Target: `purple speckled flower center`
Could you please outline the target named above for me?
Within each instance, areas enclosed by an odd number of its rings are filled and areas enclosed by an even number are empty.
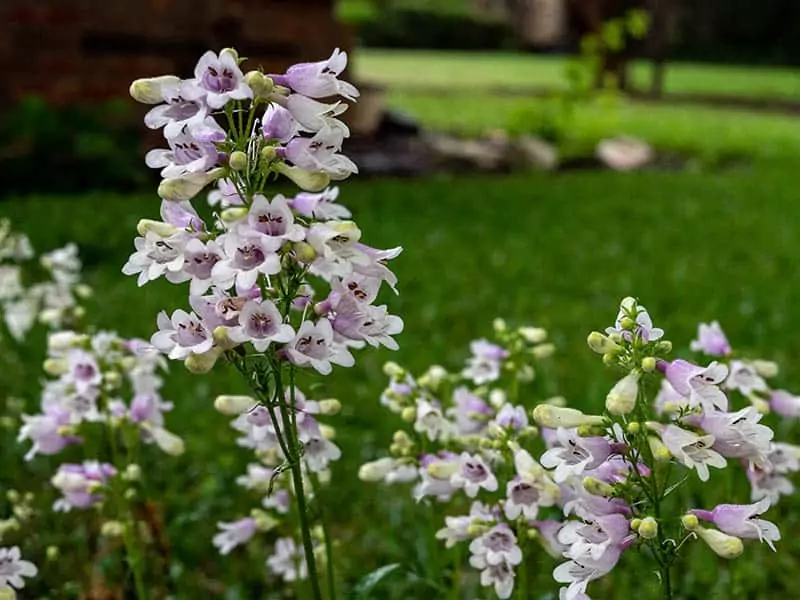
[[[180,323],[177,327],[177,341],[180,346],[186,347],[190,347],[198,345],[204,342],[208,339],[208,335],[201,323],[194,321],[190,321],[186,323]]]
[[[476,462],[468,461],[464,465],[463,470],[463,474],[469,481],[477,483],[483,481],[488,476],[485,466]]]
[[[265,256],[263,251],[258,246],[251,244],[245,244],[236,248],[234,260],[235,266],[240,269],[249,270],[257,267],[265,261]]]
[[[299,352],[314,359],[322,359],[326,357],[328,353],[328,350],[326,342],[324,338],[317,335],[310,334],[300,338],[295,345],[295,349]]]
[[[202,76],[202,84],[204,88],[214,93],[224,93],[233,91],[236,87],[236,82],[234,74],[230,69],[226,68],[218,70],[210,65]]]

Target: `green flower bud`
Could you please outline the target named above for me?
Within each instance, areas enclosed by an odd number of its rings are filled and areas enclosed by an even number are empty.
[[[311,264],[317,259],[317,253],[313,246],[305,241],[300,242],[296,242],[292,244],[292,248],[295,258],[300,262],[304,264]]]
[[[263,72],[253,70],[245,74],[244,79],[245,83],[252,89],[254,98],[265,98],[270,95],[274,88],[274,84],[273,80],[262,73]]]
[[[319,192],[325,189],[330,183],[330,176],[325,173],[308,171],[295,166],[289,166],[284,162],[280,162],[272,166],[274,171],[284,175],[302,189],[309,192]]]
[[[592,331],[587,338],[587,343],[591,349],[598,354],[619,354],[623,349],[620,345],[613,341],[608,336],[596,331]]]
[[[228,163],[231,169],[235,171],[241,171],[247,168],[248,162],[248,156],[243,152],[238,150],[231,153],[229,159]]]
[[[164,86],[176,86],[180,84],[181,80],[177,76],[169,75],[156,77],[139,79],[132,82],[129,89],[130,96],[138,102],[146,104],[158,104],[164,101],[163,90]]]
[[[638,372],[632,372],[625,376],[615,384],[607,396],[605,405],[607,410],[614,415],[625,415],[630,413],[635,408],[638,394],[638,384],[639,376]]]
[[[238,415],[248,411],[259,403],[253,397],[246,395],[218,395],[214,402],[214,408],[219,412],[226,415]]]
[[[657,537],[658,533],[658,524],[656,520],[652,517],[648,516],[641,520],[641,522],[638,528],[638,533],[642,538],[647,539],[653,539]]]
[[[644,372],[650,373],[655,371],[657,364],[657,360],[653,357],[645,357],[641,363],[641,367]]]
[[[409,422],[414,422],[416,419],[416,413],[417,415],[416,407],[409,406],[403,409],[401,413],[401,417],[404,421]]]
[[[152,232],[163,238],[169,237],[181,230],[173,225],[159,221],[148,219],[141,219],[137,225],[137,231],[141,236],[145,236],[148,232]]]

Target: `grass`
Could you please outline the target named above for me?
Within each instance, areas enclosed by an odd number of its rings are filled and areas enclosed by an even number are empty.
[[[425,556],[446,560],[447,553],[415,547],[415,538],[431,525],[420,519],[399,488],[388,495],[362,486],[355,477],[359,463],[379,455],[399,424],[386,416],[376,402],[384,380],[379,365],[390,356],[418,371],[435,362],[458,368],[470,339],[488,334],[494,316],[548,327],[559,350],[552,375],[558,391],[580,406],[598,406],[613,379],[585,346],[585,334],[608,324],[622,295],[637,294],[678,347],[685,347],[699,320],[719,319],[739,346],[788,365],[800,352],[800,340],[793,333],[793,324],[800,321],[800,308],[795,299],[796,230],[795,174],[780,164],[760,166],[735,173],[647,173],[623,175],[593,172],[574,174],[368,182],[347,183],[343,199],[354,209],[368,241],[382,247],[401,243],[406,249],[396,265],[402,295],[386,300],[407,321],[399,353],[363,353],[357,367],[324,379],[320,394],[340,397],[346,410],[335,419],[344,453],[329,500],[337,507],[339,530],[346,548],[336,558],[346,584],[381,564],[425,565]],[[264,558],[259,548],[222,560],[214,558],[209,542],[217,520],[233,519],[257,501],[232,495],[233,480],[248,457],[234,446],[226,421],[209,407],[215,394],[242,388],[225,370],[206,377],[189,376],[177,365],[169,379],[166,396],[178,400],[172,426],[189,441],[186,458],[149,464],[155,486],[162,490],[175,565],[173,575],[177,598],[204,593],[192,572],[201,568],[207,577],[236,583],[227,597],[254,597]],[[157,201],[150,197],[89,196],[28,199],[2,203],[2,211],[42,249],[72,239],[81,246],[89,279],[98,292],[90,313],[100,327],[114,328],[127,335],[149,336],[158,310],[182,305],[182,291],[161,281],[141,289],[118,273],[129,251],[137,218],[157,212]],[[5,391],[28,396],[30,410],[36,402],[39,348],[31,346],[23,370],[2,376]],[[777,571],[770,571],[772,579],[749,575],[742,585],[754,594],[788,585]],[[47,474],[47,460],[2,471],[5,484],[22,473],[35,482]],[[800,374],[787,370],[786,384],[800,387]],[[712,583],[704,579],[692,584],[698,590]],[[735,572],[751,573],[746,565]],[[43,531],[32,542],[50,535]]]
[[[457,52],[390,50],[362,48],[356,55],[355,72],[360,79],[379,83],[401,90],[430,87],[471,92],[499,88],[521,91],[533,89],[563,89],[566,84],[564,75],[565,57],[557,56],[496,52],[467,53]],[[664,92],[683,94],[713,94],[800,101],[800,71],[796,68],[762,67],[757,68],[691,63],[668,63]],[[649,63],[638,62],[633,65],[632,80],[635,86],[648,90],[650,75]]]

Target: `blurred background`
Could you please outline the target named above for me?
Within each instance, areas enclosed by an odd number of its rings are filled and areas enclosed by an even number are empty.
[[[158,214],[157,174],[144,167],[144,152],[163,143],[140,124],[145,111],[126,95],[133,78],[172,73],[188,78],[203,51],[231,46],[269,73],[297,62],[327,58],[336,45],[350,52],[348,76],[362,91],[362,99],[347,115],[355,136],[344,148],[363,172],[342,186],[341,202],[352,208],[368,244],[406,247],[396,264],[401,293],[390,305],[407,322],[399,353],[364,353],[357,366],[324,379],[317,394],[339,397],[346,408],[336,424],[345,459],[338,465],[332,501],[340,508],[338,567],[345,585],[384,563],[401,562],[422,581],[435,567],[438,546],[419,546],[430,527],[401,489],[395,496],[364,488],[356,476],[359,464],[382,454],[397,426],[378,406],[384,360],[396,359],[418,372],[434,362],[456,369],[466,357],[468,340],[489,334],[494,316],[549,328],[558,349],[544,392],[561,394],[580,407],[599,407],[613,379],[585,346],[587,332],[610,325],[621,297],[636,294],[678,349],[686,349],[699,321],[720,320],[735,348],[784,364],[779,387],[800,390],[800,305],[797,301],[798,164],[800,145],[800,4],[793,0],[284,0],[1,0],[0,5],[0,212],[42,252],[74,240],[80,247],[88,282],[96,288],[89,320],[127,336],[150,337],[158,311],[182,306],[184,291],[159,280],[141,289],[119,272],[131,250],[137,220]],[[217,393],[242,391],[234,372],[195,378],[174,367],[164,396],[175,401],[175,431],[188,439],[185,457],[149,466],[170,545],[170,568],[163,575],[174,598],[265,598],[262,548],[220,561],[210,544],[216,522],[247,513],[253,500],[230,490],[249,457],[235,446],[226,419],[209,407]],[[747,562],[718,565],[710,558],[682,584],[700,597],[769,598],[780,592],[793,597],[791,567],[800,555],[798,501],[776,516],[785,538],[778,556],[750,547]],[[44,335],[4,353],[0,390],[36,409]],[[0,487],[24,486],[48,497],[47,477],[57,463],[44,457],[25,464],[12,426],[2,431]],[[63,586],[77,577],[68,557],[45,570],[31,597],[118,597]],[[31,534],[32,556],[50,545],[84,545],[86,533],[61,522]],[[656,597],[658,589],[616,578],[614,591],[598,583],[597,598]],[[382,598],[437,598],[425,587],[386,589]],[[800,433],[786,425],[780,435],[798,444]],[[548,581],[551,564],[543,555],[542,586]]]

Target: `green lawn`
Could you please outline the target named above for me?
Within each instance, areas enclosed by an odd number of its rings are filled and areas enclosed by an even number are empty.
[[[398,561],[424,571],[425,556],[448,556],[413,545],[429,524],[397,488],[393,494],[362,488],[355,475],[360,462],[374,457],[387,444],[396,425],[377,404],[383,381],[379,365],[390,356],[418,370],[433,362],[457,367],[464,358],[468,340],[488,333],[494,316],[547,327],[559,349],[551,383],[578,406],[598,407],[613,380],[583,342],[588,331],[609,325],[621,296],[636,293],[679,348],[685,348],[699,320],[719,319],[737,345],[786,364],[785,383],[800,389],[800,373],[792,359],[800,355],[800,339],[794,333],[800,314],[797,301],[796,174],[784,163],[760,163],[745,171],[718,173],[646,173],[622,175],[600,172],[500,177],[442,177],[417,181],[352,182],[344,186],[343,201],[352,206],[368,242],[381,246],[403,244],[405,251],[395,264],[401,282],[399,298],[386,298],[407,323],[399,353],[365,352],[356,367],[324,379],[320,394],[340,397],[346,410],[335,420],[344,452],[330,500],[336,504],[345,551],[337,554],[337,565],[347,583],[378,565]],[[165,395],[178,401],[172,426],[189,441],[187,455],[179,460],[161,458],[149,465],[155,487],[163,490],[173,551],[178,598],[200,593],[193,571],[201,568],[209,577],[238,582],[228,598],[253,598],[264,557],[258,547],[227,559],[216,559],[210,545],[215,520],[231,518],[255,502],[228,492],[248,453],[237,449],[225,419],[210,409],[215,394],[241,388],[231,373],[222,371],[207,377],[190,376],[175,364]],[[90,307],[93,322],[129,335],[149,336],[158,310],[181,306],[184,290],[160,281],[141,289],[118,271],[131,249],[137,218],[158,214],[156,197],[91,195],[69,198],[32,198],[2,203],[0,210],[41,249],[73,239],[81,246],[89,280],[98,291]],[[767,555],[757,548],[748,548],[749,561],[739,568],[743,589],[757,591],[785,589],[791,582],[777,568],[765,574],[756,570]],[[35,404],[41,349],[30,347],[25,368],[0,376],[5,392],[28,394],[31,409]],[[47,461],[36,461],[23,469],[33,483],[47,473]],[[5,485],[21,472],[17,460],[0,475]],[[781,560],[791,556],[785,549],[800,550],[788,529]],[[710,574],[692,584],[697,590],[713,588]],[[542,585],[547,585],[549,559],[543,558]],[[615,584],[615,594],[632,584],[624,577]],[[3,440],[4,449],[13,444],[9,433]]]
[[[556,89],[564,87],[564,57],[495,52],[470,53],[427,51],[387,50],[362,48],[355,54],[355,72],[360,79],[384,84],[392,88],[405,90],[429,87],[463,90],[469,92],[498,88],[521,91],[532,89]],[[760,98],[772,98],[800,101],[800,69],[794,68],[760,67],[756,68],[688,63],[670,63],[667,68],[665,92],[672,93],[715,94]],[[634,83],[641,87],[649,86],[649,64],[636,63],[632,74]]]

